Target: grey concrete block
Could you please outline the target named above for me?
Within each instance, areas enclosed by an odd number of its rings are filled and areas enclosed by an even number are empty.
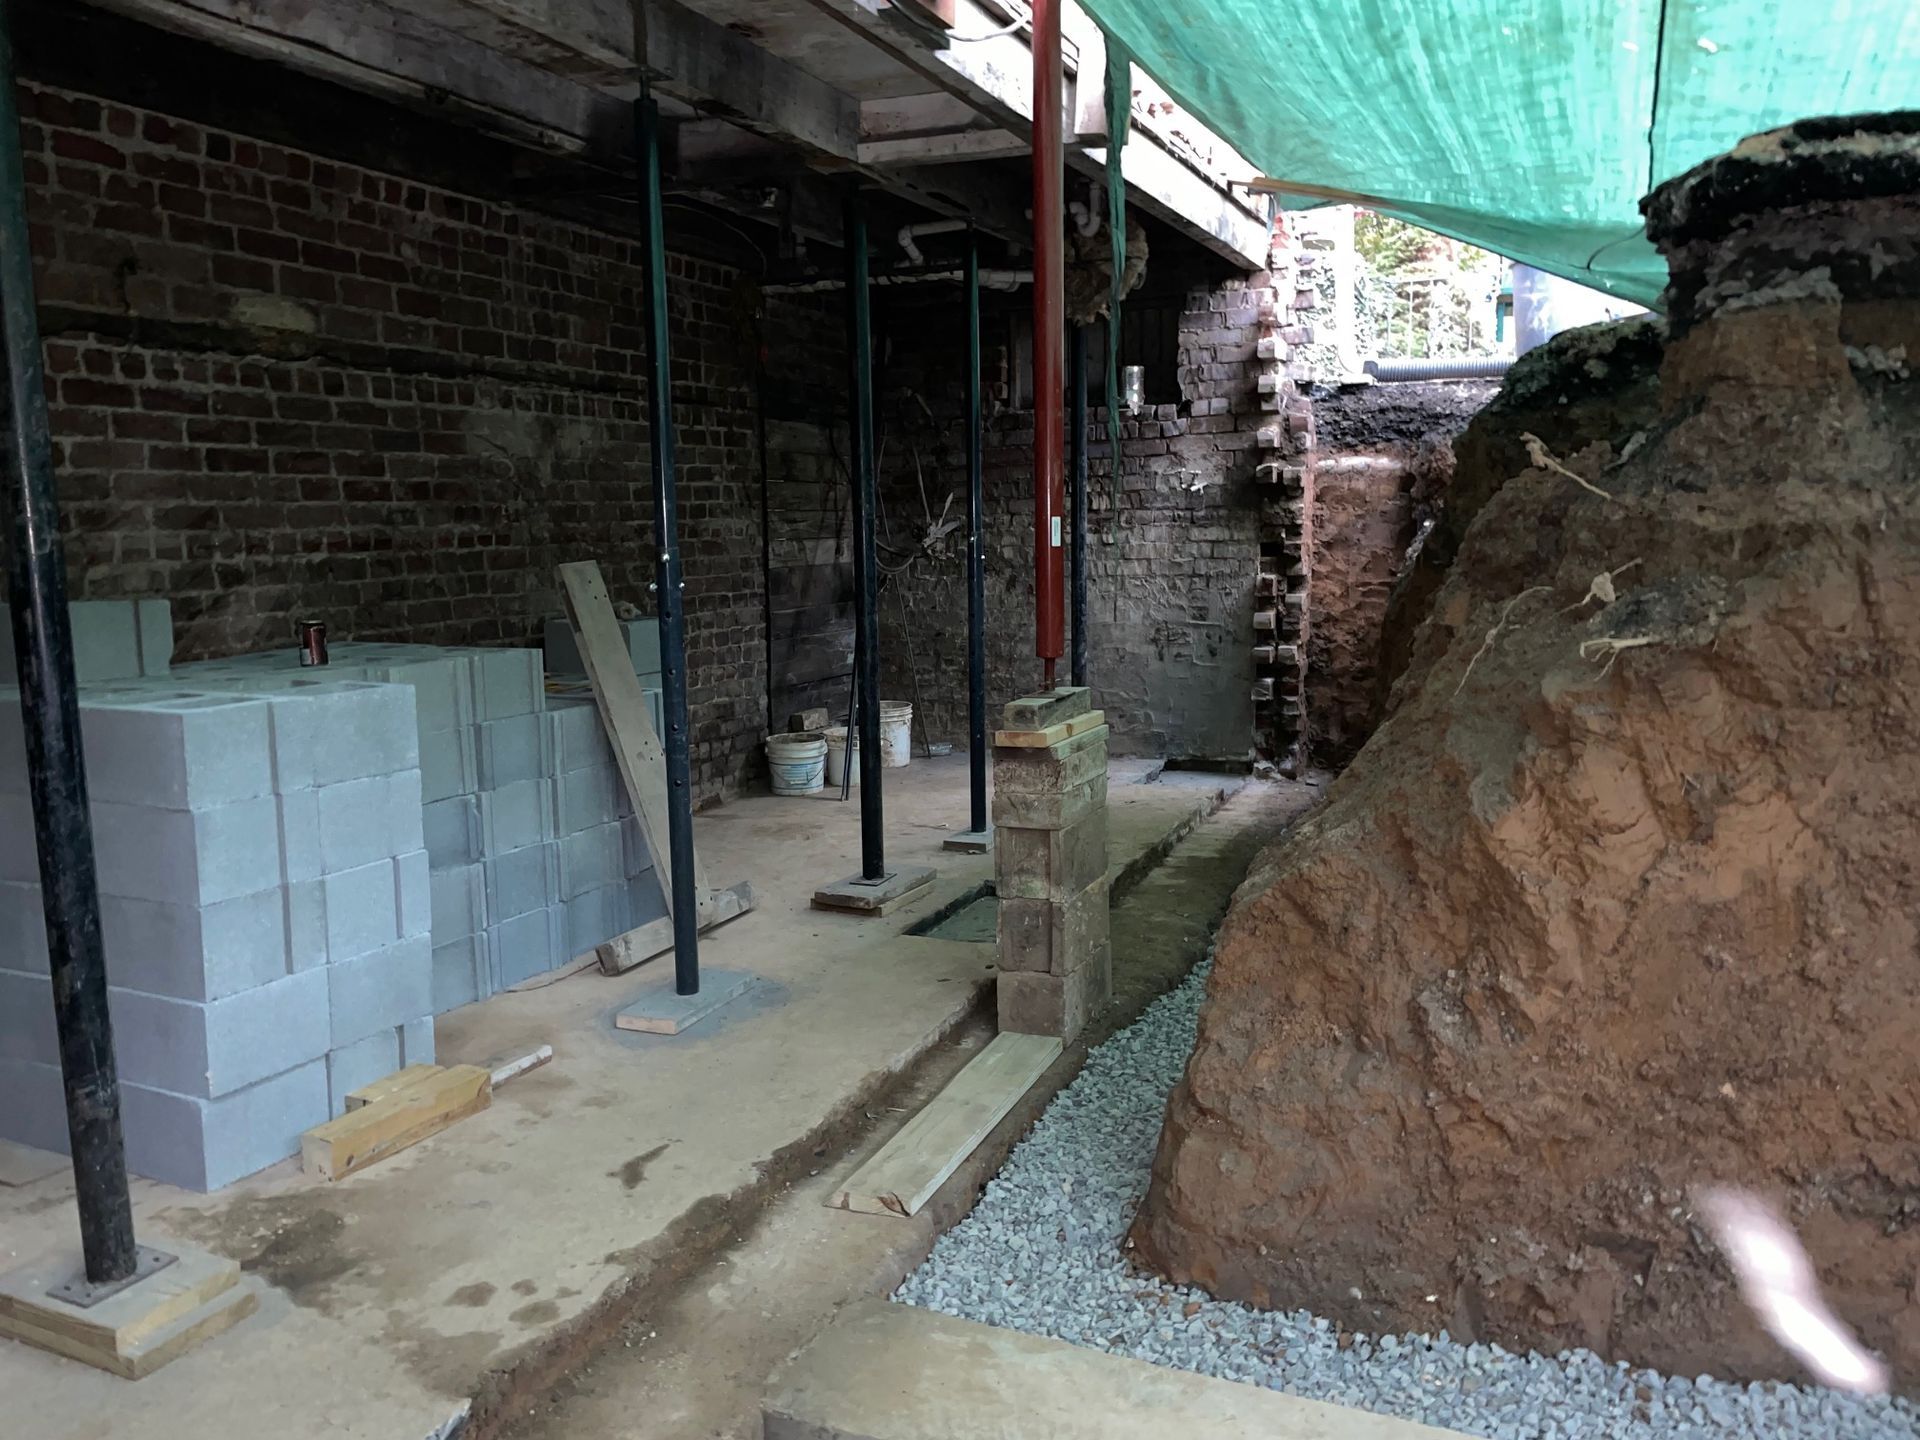
[[[483,863],[489,923],[497,923],[560,903],[559,842],[544,842],[490,858]]]
[[[0,793],[0,882],[38,885],[40,877],[31,804],[28,795]]]
[[[0,1060],[57,1065],[59,1056],[50,977],[0,969]]]
[[[321,840],[319,790],[309,788],[283,792],[275,796],[276,821],[281,852],[282,877],[285,882],[316,880],[326,872]]]
[[[136,618],[140,657],[140,672],[143,676],[156,677],[165,676],[170,672],[174,643],[170,601],[163,597],[135,600]]]
[[[219,1097],[324,1055],[329,1047],[329,987],[326,972],[317,970],[296,974],[208,1003],[175,999],[112,987],[109,996],[120,1073],[126,1082],[203,1098]]]
[[[381,860],[371,864],[324,877],[319,883],[324,902],[328,965],[336,965],[348,959],[388,949],[401,937],[394,861]],[[407,1014],[421,1014],[426,1008],[423,1004]]]
[[[164,1183],[202,1192],[217,1189],[297,1153],[302,1132],[329,1119],[327,1068],[322,1058],[216,1099],[187,1096],[132,1084],[122,1085],[121,1100],[128,1166],[135,1174]],[[0,1106],[0,1137],[66,1154],[68,1146],[62,1085],[58,1066],[0,1061],[0,1091],[10,1103]]]
[[[622,884],[626,878],[626,848],[621,825],[617,822],[567,834],[559,843],[559,874],[561,899],[571,900],[593,890]]]
[[[103,894],[100,904],[103,937],[110,983],[144,992],[185,1000],[215,1001],[276,981],[290,972],[285,893],[278,886],[204,906],[180,905]]]
[[[335,873],[371,864],[395,854],[391,834],[390,777],[383,775],[319,787],[316,791],[323,875]]]
[[[432,947],[427,937],[413,937],[395,942],[382,950],[332,962],[323,972],[328,982],[332,1046],[337,1049],[385,1029],[393,1029],[432,1010],[434,968]]]
[[[472,1003],[494,992],[488,932],[483,931],[451,942],[435,945],[432,954],[432,1011],[438,1014]]]
[[[535,712],[479,723],[473,729],[479,787],[482,792],[526,781],[543,779],[554,773],[554,759],[544,714]]]
[[[423,802],[436,802],[460,795],[470,795],[479,788],[473,729],[470,724],[453,729],[423,734],[420,740],[420,769]]]
[[[142,675],[139,628],[134,601],[69,601],[69,615],[77,683],[88,684]],[[0,626],[0,678],[9,683],[17,680],[17,659],[11,625]]]
[[[282,791],[334,784],[419,767],[419,743],[415,726],[414,691],[407,686],[315,678],[268,676],[255,692],[271,707],[276,788]]]
[[[273,796],[263,796],[202,811],[180,811],[104,803],[91,806],[100,893],[172,903],[205,905],[270,888],[281,882],[280,818]],[[22,877],[0,874],[0,879]]]
[[[625,873],[630,877],[640,876],[656,869],[655,861],[647,842],[644,830],[636,816],[626,814],[620,821],[623,840]]]
[[[624,785],[616,769],[609,767],[584,767],[561,773],[554,783],[557,802],[557,833],[567,835],[617,821],[621,816],[621,803],[626,799]]]
[[[405,1023],[400,1027],[400,1059],[402,1067],[413,1065],[435,1063],[436,1050],[435,1037],[435,1022],[430,1014]]]
[[[600,944],[633,928],[635,910],[631,888],[624,883],[588,891],[569,899],[565,905],[567,957],[588,952]]]
[[[477,796],[461,795],[423,805],[423,839],[433,866],[437,868],[471,863],[481,858],[481,836]]]
[[[544,681],[540,652],[532,649],[469,648],[455,652],[470,657],[474,699],[475,722],[495,720],[542,710],[545,698]]]
[[[44,898],[38,883],[9,881],[0,883],[0,969],[42,974],[48,973],[48,954],[44,923]]]
[[[553,781],[534,779],[479,793],[478,804],[483,856],[496,856],[555,838],[555,789]]]
[[[394,773],[388,779],[387,795],[390,854],[401,855],[424,848],[424,800],[420,772],[416,767]]]
[[[551,698],[543,717],[555,775],[582,768],[613,769],[616,761],[596,704],[593,699]]]
[[[433,869],[430,873],[430,932],[437,946],[484,930],[488,922],[488,888],[485,868],[479,862],[464,865]]]
[[[351,1044],[331,1050],[326,1056],[331,1115],[337,1117],[345,1113],[347,1097],[350,1093],[380,1080],[402,1068],[400,1029],[394,1028],[379,1031]]]
[[[546,671],[558,675],[583,674],[585,669],[573,627],[565,617],[553,617],[546,622],[543,639]],[[659,622],[655,616],[644,616],[618,622],[637,676],[660,671]]]
[[[82,693],[81,702],[82,733],[90,796],[94,800],[177,809],[202,809],[270,793],[273,789],[267,707],[250,697],[189,692],[157,687],[148,690],[126,689]],[[29,789],[17,688],[0,695],[0,789],[24,794]]]
[[[565,914],[560,908],[530,912],[490,927],[488,933],[496,989],[503,990],[522,981],[550,971],[569,960],[572,954],[566,947]]]
[[[395,881],[398,930],[401,938],[430,935],[432,928],[432,901],[429,858],[424,850],[414,850],[395,857],[393,864]]]
[[[414,690],[417,730],[425,750],[427,736],[452,732],[471,725],[476,717],[472,662],[467,655],[420,646],[424,654],[396,654],[389,657],[374,657],[364,670],[366,679],[407,685]]]

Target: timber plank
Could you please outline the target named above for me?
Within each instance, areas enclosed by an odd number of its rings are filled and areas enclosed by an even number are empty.
[[[996,731],[993,744],[1003,747],[1025,749],[1037,749],[1049,747],[1105,724],[1103,710],[1095,710],[1038,730],[1017,729]]]
[[[434,1134],[458,1120],[487,1108],[491,1101],[491,1076],[488,1070],[470,1064],[439,1068],[410,1085],[309,1130],[302,1137],[301,1150],[303,1169],[329,1180],[338,1180],[359,1171]]]

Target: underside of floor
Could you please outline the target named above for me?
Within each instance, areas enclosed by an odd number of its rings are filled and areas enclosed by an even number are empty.
[[[822,1209],[825,1187],[884,1139],[986,1040],[993,945],[905,933],[989,882],[993,859],[942,851],[941,840],[966,826],[967,759],[954,755],[888,774],[888,861],[937,867],[927,896],[880,920],[810,910],[811,891],[858,868],[858,806],[826,796],[745,799],[698,818],[695,834],[713,883],[753,882],[757,910],[705,939],[702,962],[758,976],[748,995],[678,1038],[616,1031],[612,1014],[660,976],[665,960],[612,980],[592,970],[443,1017],[441,1061],[495,1063],[551,1043],[554,1062],[503,1087],[491,1109],[342,1183],[317,1182],[289,1162],[210,1197],[136,1181],[136,1219],[144,1242],[188,1241],[236,1259],[265,1286],[259,1316],[136,1387],[19,1345],[0,1346],[0,1388],[54,1440],[132,1431],[163,1440],[222,1432],[239,1413],[263,1430],[386,1438],[503,1432],[629,1435],[640,1403],[649,1435],[752,1434],[766,1376],[846,1301],[886,1293],[960,1212],[1014,1136],[1072,1071],[1084,1046],[1070,1051],[924,1212],[910,1221]],[[1258,841],[1318,792],[1115,762],[1110,808],[1112,871],[1126,881],[1115,915],[1117,1004],[1089,1039],[1097,1040],[1196,961]],[[75,1242],[71,1181],[60,1175],[0,1192],[0,1250],[18,1260]]]

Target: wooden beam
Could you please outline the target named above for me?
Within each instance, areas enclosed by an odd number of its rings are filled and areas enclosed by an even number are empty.
[[[935,1097],[825,1201],[829,1208],[904,1217],[915,1215],[1062,1053],[1060,1037],[1006,1033],[996,1036]]]
[[[1122,152],[1122,173],[1127,185],[1129,201],[1189,236],[1227,260],[1250,269],[1264,268],[1270,258],[1269,220],[1204,177],[1136,129]],[[1105,174],[1106,148],[1092,147],[1081,151],[1068,150],[1066,163],[1088,177],[1099,181]]]
[[[631,119],[628,107],[613,97],[502,54],[378,0],[331,0],[324,6],[306,0],[92,0],[100,8],[410,105],[537,148],[582,156],[623,169],[631,165]]]
[[[880,168],[901,165],[940,165],[1027,155],[1029,140],[1002,129],[970,129],[950,133],[862,141],[857,149],[860,165]]]
[[[562,563],[558,568],[567,613],[574,627],[580,653],[608,737],[652,857],[669,914],[673,903],[672,859],[668,842],[668,800],[663,751],[653,729],[645,699],[596,561]],[[694,894],[707,893],[697,853],[694,859]]]
[[[302,1166],[309,1173],[331,1181],[346,1177],[439,1132],[455,1121],[488,1108],[492,1091],[490,1071],[469,1064],[432,1068],[408,1084],[385,1091],[363,1105],[304,1133],[301,1140]]]
[[[759,134],[790,143],[808,153],[844,161],[853,160],[860,135],[860,110],[856,100],[727,28],[669,0],[643,0],[646,40],[645,70],[658,91]],[[636,66],[633,16],[628,0],[463,0],[470,8],[520,31],[539,63],[550,64],[554,47],[584,63],[581,71],[606,86],[631,81]]]

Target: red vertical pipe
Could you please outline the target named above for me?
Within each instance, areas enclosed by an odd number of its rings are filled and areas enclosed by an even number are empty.
[[[1065,352],[1064,295],[1064,179],[1061,122],[1063,83],[1061,53],[1061,0],[1034,0],[1032,7],[1033,100],[1032,140],[1034,255],[1033,357],[1035,407],[1034,476],[1037,654],[1044,662],[1046,684],[1053,684],[1056,661],[1065,653],[1065,585],[1063,535],[1065,504],[1065,427],[1063,411]]]

